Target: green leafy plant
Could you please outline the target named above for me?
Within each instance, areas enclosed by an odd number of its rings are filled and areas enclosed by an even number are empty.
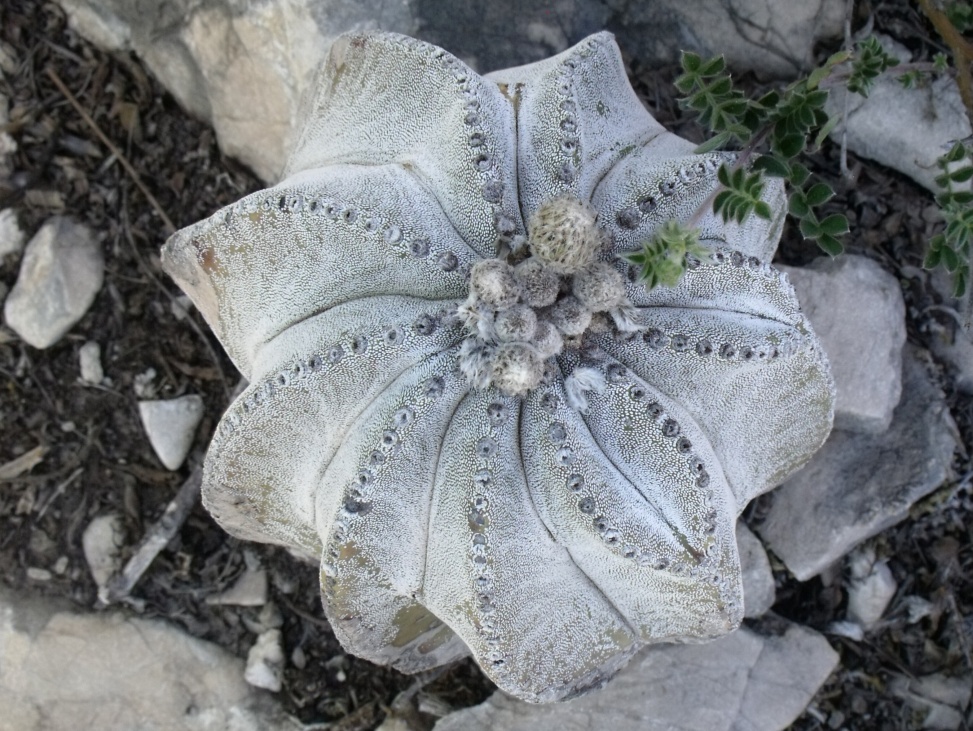
[[[714,136],[695,150],[698,154],[733,146],[742,150],[733,162],[724,163],[716,173],[720,187],[709,197],[685,226],[671,222],[628,259],[640,267],[640,277],[647,287],[675,283],[686,269],[686,256],[699,241],[691,241],[696,221],[710,208],[726,221],[744,222],[749,215],[770,219],[772,210],[761,198],[765,176],[783,178],[789,187],[788,214],[797,220],[801,234],[829,255],[836,256],[844,251],[840,239],[849,229],[846,217],[839,213],[822,214],[821,208],[835,195],[827,183],[810,180],[810,172],[798,159],[805,151],[817,149],[839,120],[824,111],[830,87],[844,83],[849,92],[867,96],[880,76],[892,71],[906,89],[923,83],[931,72],[946,73],[949,63],[945,54],[936,54],[932,63],[904,64],[886,51],[874,36],[859,41],[852,50],[835,53],[806,76],[783,89],[751,99],[735,88],[722,57],[706,59],[688,51],[681,56],[682,73],[674,82],[681,95],[680,106],[697,114],[699,122]],[[925,267],[943,266],[954,276],[954,292],[959,298],[969,291],[973,234],[973,194],[968,189],[973,176],[973,144],[958,142],[937,162],[943,173],[936,180],[943,190],[936,198],[945,219],[944,229],[930,240]],[[924,0],[919,4],[950,45],[954,58],[973,59],[973,45],[966,46],[958,34],[973,27],[973,6],[967,3],[951,3],[942,11]],[[962,96],[967,99],[968,74],[958,73]]]
[[[965,297],[969,285],[971,253],[971,242],[973,238],[973,193],[966,189],[957,190],[955,186],[968,183],[973,177],[973,147],[963,142],[956,142],[946,154],[938,160],[938,164],[942,172],[936,179],[936,183],[943,191],[935,198],[946,222],[943,230],[931,239],[923,266],[930,268],[942,265],[954,278],[954,297]]]
[[[722,166],[717,177],[723,188],[713,199],[713,210],[727,220],[743,221],[750,213],[769,218],[769,207],[759,199],[763,186],[763,174],[783,178],[790,186],[788,212],[798,220],[802,234],[833,257],[844,250],[838,238],[848,230],[847,220],[840,213],[822,217],[817,210],[834,195],[829,186],[821,182],[808,186],[809,171],[795,159],[809,148],[818,148],[836,122],[823,111],[829,92],[820,85],[835,72],[835,68],[853,58],[848,84],[867,90],[877,68],[888,68],[889,60],[877,43],[864,45],[857,56],[844,52],[834,54],[818,69],[780,91],[772,91],[755,100],[748,99],[735,88],[722,62],[704,61],[692,53],[683,53],[682,64],[684,72],[674,83],[686,95],[681,102],[685,109],[701,111],[701,123],[717,119],[710,111],[718,107],[722,129],[710,127],[716,136],[696,150],[703,153],[736,141],[743,149],[732,169]],[[751,172],[743,173],[747,165]]]
[[[945,15],[957,30],[961,33],[965,33],[973,28],[973,7],[969,3],[961,2],[953,2],[946,4],[944,10]]]
[[[887,70],[899,64],[899,60],[885,51],[876,37],[871,36],[856,44],[856,52],[852,62],[852,72],[847,83],[848,91],[867,97],[876,79]]]

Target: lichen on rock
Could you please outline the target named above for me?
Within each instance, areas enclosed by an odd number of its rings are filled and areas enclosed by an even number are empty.
[[[612,36],[598,33],[554,58],[482,77],[442,49],[398,35],[361,32],[338,39],[308,105],[307,122],[283,180],[174,235],[163,251],[164,266],[196,303],[250,384],[224,415],[206,457],[203,500],[218,522],[240,538],[280,544],[320,562],[323,604],[336,634],[350,652],[412,673],[470,654],[501,688],[528,701],[558,701],[600,686],[647,642],[706,640],[736,628],[744,612],[734,522],[748,500],[774,486],[808,459],[830,431],[834,394],[826,360],[785,278],[770,266],[785,208],[782,189],[768,184],[764,196],[776,217],[728,224],[708,213],[697,221],[704,250],[674,285],[645,289],[623,257],[672,219],[687,221],[712,193],[723,154],[693,155],[691,144],[667,132],[647,113],[629,86]]]

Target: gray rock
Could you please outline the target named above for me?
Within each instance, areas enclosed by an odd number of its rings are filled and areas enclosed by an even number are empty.
[[[283,714],[270,698],[251,689],[243,680],[243,662],[215,645],[188,636],[179,629],[159,621],[128,618],[121,614],[78,615],[39,600],[16,597],[0,586],[0,647],[4,648],[0,670],[0,731],[71,731],[88,728],[103,731],[255,731],[272,728],[276,731],[300,731],[302,725]]]
[[[53,217],[44,224],[27,245],[17,281],[5,302],[4,311],[6,322],[24,341],[37,348],[46,348],[57,342],[86,313],[102,285],[104,264],[101,248],[87,227],[65,217]]]
[[[810,629],[776,620],[767,624],[774,630],[763,634],[744,628],[708,644],[652,646],[643,651],[603,690],[578,699],[550,705],[530,705],[499,692],[479,706],[453,713],[437,723],[433,731],[672,731],[778,731],[787,727],[801,712],[838,663],[838,656],[825,639]]]
[[[939,674],[914,678],[903,676],[894,676],[889,685],[890,693],[903,699],[911,706],[925,712],[923,728],[938,731],[957,731],[963,727],[963,711],[969,703],[973,689],[973,676],[951,677]]]
[[[15,210],[11,208],[0,210],[0,259],[8,255],[19,253],[23,249],[25,238],[24,232],[20,229]]]
[[[726,55],[732,66],[774,76],[791,76],[808,65],[815,41],[840,34],[844,3],[840,0],[807,3],[796,0],[704,0],[692,3],[664,0],[648,3],[608,3],[598,0],[524,0],[520,2],[457,3],[452,0],[412,0],[397,3],[351,0],[295,0],[286,3],[240,0],[60,0],[74,28],[89,40],[109,50],[133,50],[188,111],[212,122],[222,149],[252,167],[266,181],[275,181],[294,140],[302,95],[334,38],[345,31],[375,28],[417,36],[452,51],[481,72],[533,62],[561,51],[591,33],[605,29],[615,32],[624,51],[647,63],[673,63],[682,49]]]
[[[204,413],[204,403],[199,395],[188,395],[176,399],[140,401],[139,406],[140,417],[150,442],[156,454],[167,469],[176,470],[182,465],[192,445],[196,429]]]
[[[281,690],[285,658],[281,643],[281,633],[279,629],[269,629],[260,634],[248,654],[244,676],[246,680],[250,685],[276,692]]]
[[[266,570],[261,567],[255,553],[245,549],[246,568],[230,588],[224,591],[206,598],[206,603],[212,605],[263,606],[267,604],[268,592],[268,579]]]
[[[902,389],[902,349],[905,342],[905,308],[899,282],[874,262],[862,256],[845,255],[835,259],[819,257],[807,268],[782,267],[794,286],[802,307],[828,355],[836,385],[835,428],[868,433],[880,433],[888,428]]]
[[[100,345],[94,341],[87,341],[79,350],[79,364],[81,376],[81,380],[85,383],[93,385],[100,384],[104,378],[104,373],[101,361],[101,352]]]
[[[949,147],[943,147],[951,141],[965,138],[971,134],[971,128],[955,81],[950,75],[943,75],[918,88],[906,89],[891,75],[883,75],[877,79],[867,98],[854,94],[848,95],[843,87],[834,87],[826,109],[829,115],[842,113],[847,99],[847,146],[856,154],[876,161],[908,176],[934,193],[939,191],[933,180],[940,172],[935,162]],[[895,43],[889,51],[908,62],[910,54]],[[831,135],[837,142],[841,139],[843,126],[839,123]]]
[[[740,556],[744,597],[745,617],[750,618],[758,617],[769,611],[775,602],[776,595],[774,578],[765,549],[757,536],[741,520],[737,523],[736,538]]]
[[[770,548],[799,580],[806,580],[826,569],[856,545],[906,517],[913,502],[934,490],[949,476],[955,441],[956,428],[944,399],[943,393],[930,371],[928,353],[908,345],[905,351],[903,367],[903,396],[888,431],[877,436],[836,430],[810,462],[776,491],[765,522],[755,528]]]
[[[105,586],[109,580],[119,569],[121,565],[120,550],[124,544],[124,535],[121,515],[105,514],[94,518],[87,526],[82,536],[83,552],[93,578],[99,589]]]
[[[874,550],[870,548],[859,548],[850,555],[848,560],[850,579],[848,586],[848,600],[847,615],[849,620],[856,622],[867,630],[876,624],[881,618],[896,592],[897,584],[886,562],[877,560]]]

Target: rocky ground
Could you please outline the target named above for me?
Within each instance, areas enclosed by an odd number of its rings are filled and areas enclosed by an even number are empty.
[[[72,33],[57,5],[29,0],[9,0],[0,7],[0,90],[10,109],[0,114],[0,186],[0,293],[4,298],[18,279],[25,240],[56,215],[81,223],[96,265],[103,258],[103,281],[90,281],[92,303],[80,320],[43,350],[28,344],[10,328],[0,330],[0,589],[81,613],[99,606],[95,564],[101,561],[109,573],[131,554],[193,472],[238,377],[219,345],[159,267],[158,251],[167,234],[167,219],[180,228],[262,186],[245,168],[222,155],[208,126],[187,116],[131,55],[101,53]],[[901,500],[872,516],[853,515],[846,533],[863,537],[883,520],[906,515],[844,561],[803,578],[770,527],[787,498],[766,496],[744,515],[770,547],[778,617],[823,633],[841,660],[792,729],[915,729],[929,727],[931,707],[947,728],[969,728],[969,687],[973,664],[973,503],[969,449],[973,442],[973,399],[948,343],[957,328],[943,282],[920,268],[924,243],[937,224],[930,193],[900,174],[849,154],[850,177],[840,176],[840,149],[829,141],[809,162],[838,192],[830,207],[851,219],[848,252],[876,263],[886,294],[908,341],[902,398],[924,394],[891,416],[899,396],[887,392],[885,413],[863,415],[829,465],[847,465],[826,478],[839,483],[856,467],[840,454],[866,455],[871,489],[895,493]],[[487,700],[494,689],[470,660],[418,681],[344,654],[320,613],[316,568],[300,564],[280,549],[244,544],[224,534],[198,504],[121,604],[127,616],[167,620],[192,635],[245,659],[259,637],[284,651],[267,673],[280,669],[280,705],[299,720],[348,731],[402,723],[401,728],[430,729],[440,716]],[[197,397],[203,405],[188,456],[164,465],[149,438],[139,402]],[[678,109],[670,86],[677,69],[632,64],[633,83],[666,126],[693,140],[701,133]],[[937,50],[936,40],[903,4],[878,6],[875,24],[921,55]],[[802,267],[818,255],[788,228],[777,263]],[[910,449],[919,444],[917,472],[905,488],[897,483]],[[775,619],[749,620],[753,636],[772,637]],[[881,344],[895,361],[895,322]],[[841,317],[855,322],[857,303],[851,297]],[[221,702],[237,702],[243,692],[232,686]],[[41,338],[49,335],[49,319],[35,324]],[[84,272],[92,260],[78,260],[71,272]],[[79,110],[66,98],[62,85],[78,100]],[[941,356],[929,361],[927,347]]]

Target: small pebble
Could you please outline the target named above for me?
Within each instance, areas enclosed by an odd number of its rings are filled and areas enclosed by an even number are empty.
[[[101,349],[99,344],[94,341],[88,341],[79,349],[79,360],[80,364],[81,380],[85,383],[93,385],[100,384],[104,378],[104,374],[101,359]]]
[[[291,662],[294,667],[302,671],[306,666],[307,658],[306,660],[306,655],[302,648],[299,646],[292,651],[291,658]]]
[[[191,299],[186,295],[180,295],[174,299],[170,304],[170,308],[171,312],[177,321],[182,322],[188,315],[193,305]]]
[[[257,606],[263,606],[267,604],[268,590],[268,579],[266,571],[260,566],[259,561],[252,551],[244,551],[246,568],[231,587],[220,593],[206,597],[206,603],[212,605]]]
[[[11,254],[17,254],[23,249],[25,238],[24,232],[20,229],[14,209],[9,208],[0,211],[0,259]]]
[[[55,217],[48,220],[31,240],[25,249],[17,281],[4,303],[4,314],[7,324],[26,342],[36,348],[46,348],[56,343],[85,315],[102,286],[104,273],[104,262],[101,247],[87,227],[64,217]]]
[[[50,581],[53,577],[51,572],[46,569],[35,567],[27,567],[26,574],[29,580],[45,582]]]
[[[95,517],[86,527],[82,536],[82,548],[92,576],[99,589],[103,588],[121,566],[120,548],[124,545],[124,537],[122,519],[118,514],[106,514]]]
[[[147,370],[135,376],[133,386],[136,397],[140,399],[153,399],[157,393],[158,389],[154,382],[157,374],[154,368],[148,368]]]
[[[282,687],[282,677],[285,658],[281,644],[281,632],[277,629],[271,629],[260,634],[248,654],[244,676],[245,680],[251,685],[274,692],[279,692]]]
[[[868,548],[856,550],[849,558],[851,580],[848,587],[848,598],[847,619],[861,625],[866,630],[875,625],[882,617],[897,589],[897,584],[886,562],[877,560],[874,551]]]
[[[188,395],[176,399],[143,401],[139,401],[139,413],[149,441],[162,464],[169,470],[177,470],[183,463],[192,445],[196,430],[204,414],[204,406],[202,398],[197,395]]]

